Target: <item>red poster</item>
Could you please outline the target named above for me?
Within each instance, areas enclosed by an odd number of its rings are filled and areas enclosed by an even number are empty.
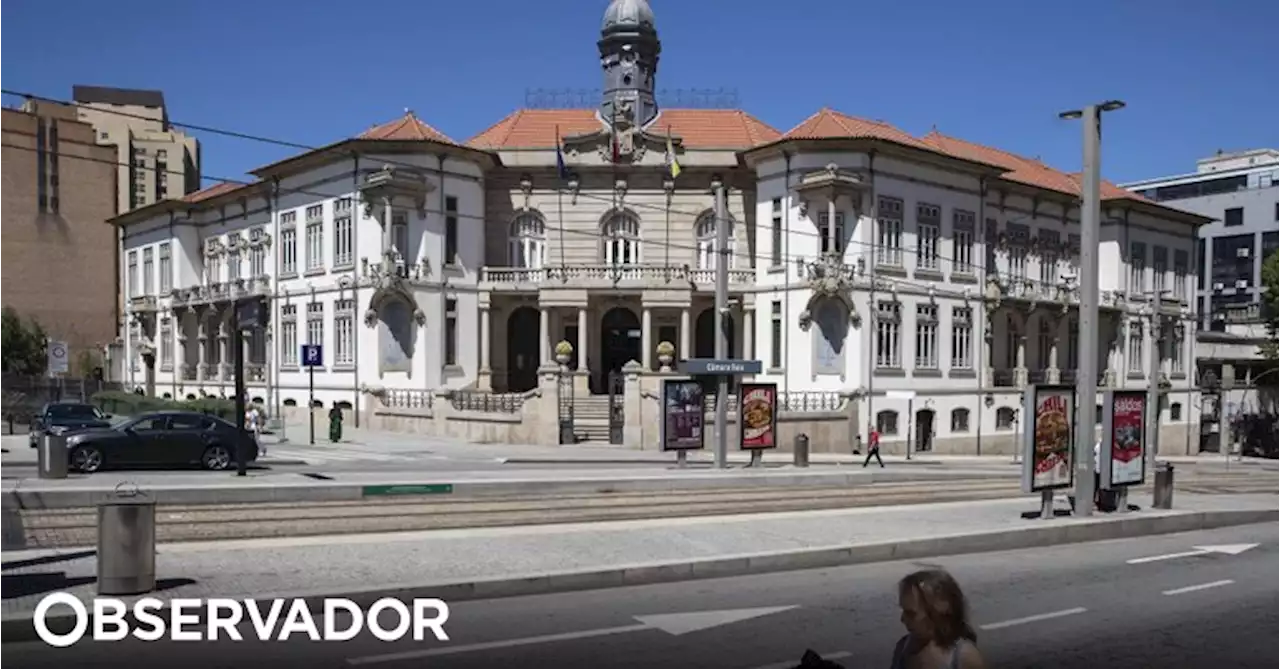
[[[1145,411],[1145,397],[1131,396],[1115,396],[1113,400],[1112,432],[1111,479],[1113,484],[1129,484],[1141,482],[1143,477],[1143,438]]]
[[[1034,418],[1033,489],[1038,490],[1069,485],[1071,481],[1071,393],[1063,391],[1046,391],[1037,393]]]
[[[741,433],[741,448],[746,449],[775,448],[776,444],[776,384],[760,385],[743,384],[741,391],[740,417]]]

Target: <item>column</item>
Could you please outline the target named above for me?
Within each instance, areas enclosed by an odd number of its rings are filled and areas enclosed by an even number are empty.
[[[1015,382],[1018,387],[1025,387],[1027,382],[1026,353],[1026,346],[1027,336],[1025,332],[1019,332],[1016,338],[1017,342],[1016,360],[1017,364],[1015,372],[1016,377]]]
[[[1055,323],[1052,335],[1050,341],[1048,383],[1059,383],[1061,378],[1060,372],[1059,355],[1059,336],[1058,323]]]
[[[549,311],[547,307],[543,306],[540,309],[540,323],[539,338],[540,364],[545,365],[551,362],[549,339],[550,330]]]
[[[490,308],[483,306],[480,310],[480,370],[485,372],[490,371],[490,343],[491,339],[490,328],[491,323],[490,316]]]
[[[743,322],[741,326],[742,334],[742,352],[741,357],[744,359],[755,359],[754,350],[754,339],[755,311],[754,307],[748,308],[744,307],[743,314]]]
[[[206,380],[206,367],[208,360],[208,356],[209,336],[206,315],[199,310],[196,311],[197,327],[197,365],[196,382],[202,382]]]
[[[388,196],[382,198],[382,202],[384,211],[383,236],[383,246],[382,253],[384,256],[391,251],[393,240],[393,234],[392,230],[393,222],[393,218],[391,198]]]
[[[588,357],[588,330],[587,311],[585,307],[578,308],[578,339],[577,343],[578,361],[578,372],[585,373],[589,370]]]
[[[680,332],[680,338],[679,349],[677,353],[677,360],[682,359],[689,359],[693,357],[690,347],[691,331],[691,316],[689,307],[685,307],[681,309]]]
[[[836,195],[833,188],[828,200],[828,225],[826,233],[827,235],[827,248],[834,254],[837,248],[836,231]]]
[[[642,335],[641,342],[642,352],[640,364],[645,371],[651,371],[652,348],[651,339],[651,310],[647,305],[642,308],[642,321],[641,325]]]

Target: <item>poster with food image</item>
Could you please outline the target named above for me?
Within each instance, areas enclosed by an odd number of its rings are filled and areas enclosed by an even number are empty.
[[[742,384],[740,392],[739,415],[739,424],[741,428],[740,448],[746,450],[775,448],[777,444],[776,435],[777,403],[777,386],[771,384]]]
[[[1029,460],[1032,466],[1031,481],[1032,491],[1061,488],[1072,485],[1072,453],[1074,410],[1074,389],[1054,389],[1041,387],[1035,389],[1031,424],[1032,432],[1032,447]]]
[[[1110,482],[1112,486],[1123,486],[1143,483],[1145,461],[1144,426],[1146,403],[1145,392],[1124,393],[1116,391],[1112,397],[1112,410],[1110,424],[1111,447]]]
[[[663,381],[662,392],[662,406],[661,442],[663,451],[673,451],[699,449],[704,447],[705,400],[701,383],[695,380],[681,379],[668,379]]]

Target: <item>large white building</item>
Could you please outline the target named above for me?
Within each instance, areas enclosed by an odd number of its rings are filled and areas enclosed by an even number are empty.
[[[740,110],[659,110],[653,95],[660,46],[651,11],[643,0],[614,0],[607,10],[599,44],[606,80],[600,109],[516,111],[469,141],[453,141],[410,113],[345,141],[255,170],[252,186],[222,185],[121,215],[131,383],[158,395],[232,394],[229,309],[239,296],[267,295],[273,308],[270,328],[247,347],[250,393],[274,406],[306,403],[308,379],[298,360],[301,343],[323,343],[325,360],[314,376],[318,400],[363,405],[363,388],[528,391],[561,340],[573,344],[571,367],[583,392],[605,393],[611,374],[631,359],[657,370],[657,344],[670,341],[679,357],[710,357],[714,349],[714,183],[729,189],[733,354],[764,361],[764,379],[789,390],[839,390],[859,395],[862,427],[873,417],[889,441],[911,432],[919,447],[962,444],[1016,428],[1019,388],[1034,382],[1071,382],[1077,367],[1079,179],[1032,160],[935,132],[917,138],[887,124],[824,109],[783,133]],[[1109,387],[1146,387],[1149,346],[1162,347],[1161,380],[1171,389],[1161,422],[1185,428],[1190,416],[1196,229],[1208,221],[1105,183],[1100,255],[1104,340],[1098,366]],[[1152,330],[1148,294],[1162,292],[1160,330]],[[667,146],[680,166],[673,177]]]

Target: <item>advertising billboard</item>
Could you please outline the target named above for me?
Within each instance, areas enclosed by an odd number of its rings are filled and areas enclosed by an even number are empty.
[[[1145,479],[1146,444],[1145,439],[1145,424],[1147,409],[1146,391],[1110,391],[1104,396],[1103,426],[1099,451],[1099,471],[1101,484],[1108,489],[1144,484]]]
[[[1024,412],[1027,417],[1023,434],[1023,490],[1029,493],[1070,487],[1073,483],[1074,470],[1072,464],[1075,418],[1075,389],[1071,386],[1042,386],[1030,387],[1026,392]]]
[[[687,379],[664,379],[662,384],[661,403],[662,414],[661,427],[661,445],[663,451],[676,451],[700,449],[704,448],[705,433],[704,428],[705,412],[703,387],[699,381]]]
[[[747,450],[773,449],[777,447],[777,385],[773,383],[743,383],[740,387],[740,396],[738,421],[740,426],[740,449]]]

